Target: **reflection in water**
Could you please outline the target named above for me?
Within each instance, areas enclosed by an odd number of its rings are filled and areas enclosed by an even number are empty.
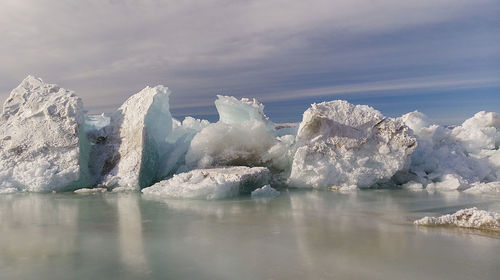
[[[412,220],[424,216],[448,213],[473,205],[488,210],[499,211],[500,198],[466,195],[430,194],[426,192],[388,191],[360,191],[349,193],[326,191],[314,191],[284,190],[279,197],[269,200],[253,200],[249,198],[215,201],[173,200],[130,194],[75,195],[71,194],[16,194],[0,196],[0,278],[6,279],[266,279],[494,279],[500,272],[498,266],[500,247],[499,237],[476,232],[469,232],[446,228],[418,227],[412,224]]]
[[[78,226],[78,207],[74,200],[63,197],[54,198],[50,195],[32,194],[12,194],[0,196],[0,271],[5,272],[0,274],[6,276],[2,279],[18,279],[18,272],[30,266],[40,269],[44,269],[53,262],[55,258],[70,258],[75,251]]]
[[[117,196],[108,197],[107,201],[116,206],[118,217],[118,230],[119,240],[120,256],[123,263],[130,271],[137,273],[145,273],[149,272],[148,266],[144,251],[143,240],[141,211],[139,207],[139,197],[134,194],[117,194]]]

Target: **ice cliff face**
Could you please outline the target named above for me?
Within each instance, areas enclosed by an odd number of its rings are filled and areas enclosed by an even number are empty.
[[[157,86],[152,88],[147,87],[140,92],[130,97],[111,117],[111,131],[105,145],[107,153],[101,173],[104,177],[103,185],[110,186],[118,186],[128,189],[138,189],[149,186],[156,180],[161,179],[162,163],[166,161],[165,155],[167,143],[166,139],[172,130],[172,120],[169,108],[169,98],[170,92],[167,87]]]
[[[87,166],[89,144],[83,131],[84,115],[82,101],[72,92],[51,84],[46,84],[41,80],[29,75],[18,87],[13,90],[5,102],[3,108],[3,112],[0,122],[0,189],[39,191],[63,190],[81,187],[91,183]]]
[[[409,157],[418,144],[410,131],[401,120],[384,117],[381,113],[368,106],[354,105],[344,101],[333,101],[314,104],[305,112],[296,137],[296,150],[289,180],[290,185],[298,187],[313,187],[317,188],[334,187],[343,187],[353,185],[361,187],[368,187],[380,181],[387,180],[397,172],[405,168]]]

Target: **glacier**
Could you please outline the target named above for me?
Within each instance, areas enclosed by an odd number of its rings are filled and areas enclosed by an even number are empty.
[[[29,75],[10,95],[4,103],[0,126],[0,193],[66,191],[81,193],[98,193],[106,191],[141,191],[145,194],[181,198],[219,199],[238,195],[273,196],[279,193],[272,187],[315,188],[351,192],[359,188],[374,188],[387,187],[429,192],[450,191],[462,191],[472,194],[500,194],[500,114],[481,111],[457,126],[443,126],[435,124],[422,113],[415,111],[396,118],[387,117],[375,109],[364,105],[356,105],[340,100],[312,104],[304,113],[300,123],[274,124],[264,112],[264,105],[255,99],[218,95],[214,103],[220,119],[214,123],[188,116],[181,120],[174,119],[170,112],[170,90],[164,86],[147,87],[130,97],[112,114],[91,115],[86,112],[81,99],[73,92]]]

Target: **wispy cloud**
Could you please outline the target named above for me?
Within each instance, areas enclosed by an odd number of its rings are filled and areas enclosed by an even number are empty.
[[[498,73],[500,57],[495,47],[500,41],[499,23],[500,5],[497,1],[428,0],[414,1],[382,0],[308,1],[288,0],[244,1],[212,0],[203,1],[111,0],[59,1],[55,0],[5,0],[0,2],[0,92],[4,96],[26,75],[31,73],[76,91],[90,108],[116,107],[129,96],[147,85],[164,84],[173,89],[172,105],[177,108],[207,106],[220,91],[239,96],[256,96],[270,101],[305,97],[348,93],[481,85],[495,82],[493,76]],[[485,73],[484,77],[469,75],[478,71]],[[453,76],[445,76],[451,68]]]

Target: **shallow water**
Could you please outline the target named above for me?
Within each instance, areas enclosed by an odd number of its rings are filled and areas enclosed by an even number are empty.
[[[371,190],[346,193],[327,191],[285,191],[279,197],[272,200],[252,200],[248,198],[218,201],[169,200],[135,194],[117,194],[111,193],[92,195],[62,194],[13,194],[0,196],[0,279],[288,279],[497,279],[500,272],[500,236],[492,233],[464,229],[414,226],[411,221],[426,215],[438,215],[473,206],[483,209],[500,212],[500,198],[496,196],[478,196],[455,192],[430,194],[426,193],[389,190]]]

